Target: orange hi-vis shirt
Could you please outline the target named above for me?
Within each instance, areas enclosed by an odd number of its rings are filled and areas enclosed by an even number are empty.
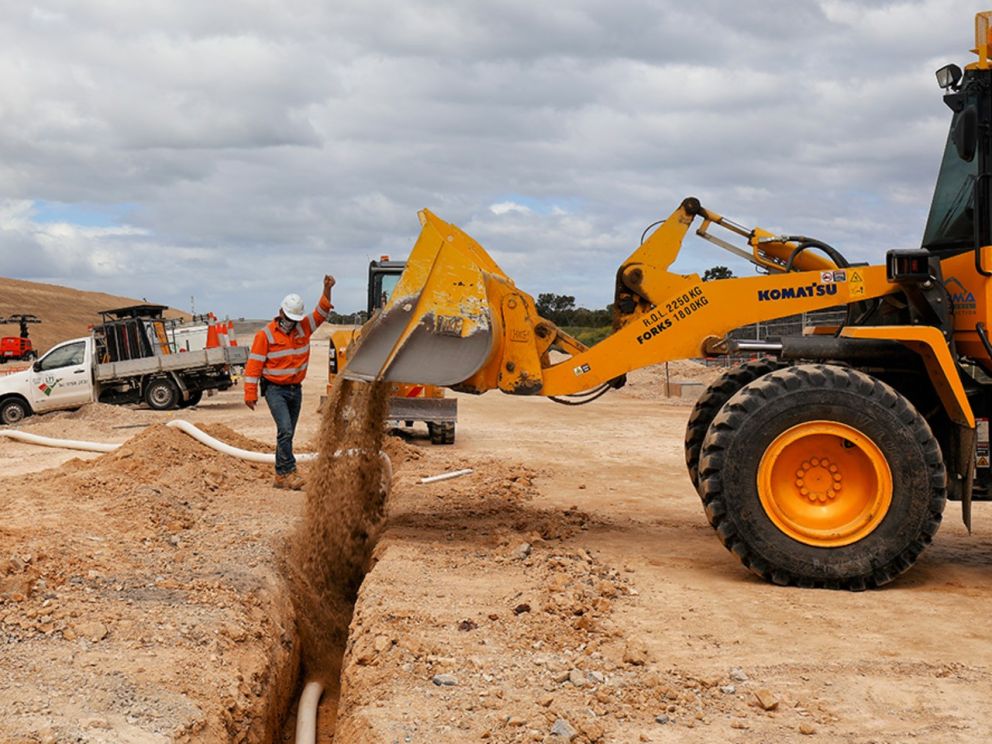
[[[279,328],[278,318],[274,319],[255,335],[244,372],[244,398],[246,402],[256,401],[258,397],[258,384],[263,377],[270,383],[283,385],[300,383],[305,379],[310,353],[310,336],[327,318],[333,306],[324,294],[314,312],[303,317],[288,335]]]

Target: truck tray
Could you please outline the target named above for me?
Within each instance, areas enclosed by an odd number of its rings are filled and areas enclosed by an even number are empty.
[[[198,350],[96,365],[96,379],[102,382],[127,377],[140,376],[162,372],[187,370],[224,365],[244,365],[247,361],[248,347],[232,346]]]

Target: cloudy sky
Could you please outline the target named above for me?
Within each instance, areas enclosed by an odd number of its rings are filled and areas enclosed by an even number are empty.
[[[415,211],[426,206],[479,239],[523,289],[574,294],[584,306],[603,306],[612,299],[613,273],[649,223],[668,214],[687,194],[740,223],[819,237],[858,259],[879,261],[887,248],[918,246],[949,118],[932,72],[946,62],[970,62],[976,4],[957,0],[890,3],[837,0],[561,0],[557,2],[441,0],[241,0],[92,0],[0,1],[0,275],[128,295],[182,307],[247,317],[267,317],[290,290],[315,298],[325,271],[339,276],[336,306],[345,313],[363,306],[367,261],[384,253],[405,257],[419,229]],[[725,263],[746,274],[750,266],[692,238],[675,266],[687,272]]]

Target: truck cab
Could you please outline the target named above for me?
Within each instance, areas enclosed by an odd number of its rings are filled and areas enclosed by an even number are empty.
[[[15,424],[31,414],[79,407],[93,400],[94,391],[93,368],[93,344],[91,338],[77,338],[58,344],[33,363],[32,367],[0,378],[0,424]]]

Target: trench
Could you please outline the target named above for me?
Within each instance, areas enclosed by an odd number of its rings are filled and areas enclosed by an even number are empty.
[[[317,717],[318,742],[333,742],[341,687],[340,681],[349,628],[357,596],[384,521],[391,471],[388,458],[382,454],[388,386],[381,383],[357,383],[339,378],[323,410],[319,436],[319,454],[305,485],[305,513],[285,552],[283,569],[295,613],[300,659],[295,692],[283,718],[281,736],[272,737],[274,741],[294,741],[297,703],[303,686],[310,680],[319,680],[325,686]]]

